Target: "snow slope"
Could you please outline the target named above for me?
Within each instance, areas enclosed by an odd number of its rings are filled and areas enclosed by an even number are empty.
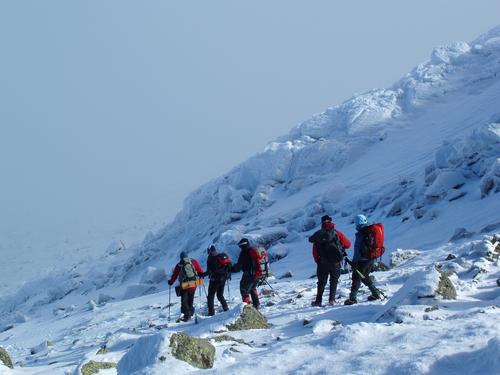
[[[310,118],[228,173],[204,185],[187,197],[183,208],[172,223],[156,233],[149,233],[141,243],[122,252],[113,252],[95,262],[88,262],[25,285],[16,294],[0,299],[0,345],[6,347],[20,367],[12,371],[1,368],[6,373],[72,373],[85,359],[94,358],[98,347],[105,342],[111,351],[104,357],[121,362],[120,373],[133,373],[128,363],[137,362],[141,352],[164,353],[167,336],[177,330],[208,337],[237,314],[241,306],[196,325],[171,325],[165,329],[167,295],[164,272],[172,267],[183,249],[204,262],[206,248],[211,242],[237,256],[237,242],[243,235],[268,247],[273,259],[272,269],[276,276],[291,270],[293,278],[272,281],[280,296],[262,310],[274,326],[263,333],[246,331],[238,335],[250,344],[231,352],[229,344],[218,344],[214,373],[253,373],[258,370],[280,373],[416,373],[500,373],[500,331],[498,324],[500,289],[496,284],[500,269],[498,258],[492,257],[498,247],[495,236],[500,230],[500,26],[470,43],[462,42],[434,49],[428,62],[420,65],[389,89],[371,90]],[[317,228],[320,215],[332,214],[340,230],[353,239],[353,217],[361,212],[386,225],[387,259],[397,248],[418,250],[418,255],[388,272],[376,274],[377,284],[388,293],[389,300],[350,307],[338,306],[322,309],[308,307],[314,295],[315,280],[309,278],[315,271],[306,237]],[[448,302],[421,292],[435,289],[436,264],[453,271],[459,299]],[[193,368],[169,357],[165,363],[153,356],[143,361],[134,373],[197,372]],[[343,275],[339,299],[348,294],[349,278]],[[238,300],[237,279],[230,284],[233,307]],[[449,253],[456,254],[453,260],[444,261]],[[49,339],[54,346],[39,345]],[[312,320],[305,327],[302,319]]]

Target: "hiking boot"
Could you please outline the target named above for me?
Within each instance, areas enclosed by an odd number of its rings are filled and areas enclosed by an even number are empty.
[[[258,305],[253,305],[253,306],[256,310],[260,310],[260,304]]]
[[[329,305],[331,305],[332,306],[336,304],[336,300],[334,299],[330,299],[329,301]]]
[[[311,305],[312,306],[317,307],[321,307],[322,305],[321,301],[316,301],[316,300],[312,302]]]
[[[185,316],[180,319],[180,320],[184,322],[188,322],[191,318],[191,316]]]
[[[357,303],[357,300],[356,299],[352,299],[351,298],[347,299],[344,303],[344,305],[352,305]]]
[[[374,301],[380,299],[380,296],[376,295],[371,294],[373,295],[368,296],[367,300],[370,301]]]

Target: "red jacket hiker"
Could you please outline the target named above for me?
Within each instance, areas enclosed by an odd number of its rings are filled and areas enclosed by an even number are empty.
[[[178,263],[175,267],[172,275],[168,282],[170,286],[171,285],[175,282],[179,275],[181,271],[182,267],[181,263]],[[199,264],[195,259],[191,258],[191,261],[196,271],[200,277],[204,277],[203,276],[204,271],[203,270]],[[196,286],[192,288],[187,288],[186,290],[192,291],[196,290]]]
[[[340,231],[336,230],[336,232],[339,238],[340,242],[341,245],[346,249],[350,248],[351,244],[350,240],[342,233]],[[318,244],[314,242],[313,247],[313,257],[316,263],[318,262],[319,258],[319,253]],[[331,230],[335,228],[335,223],[329,221],[322,223],[322,229],[326,229]]]

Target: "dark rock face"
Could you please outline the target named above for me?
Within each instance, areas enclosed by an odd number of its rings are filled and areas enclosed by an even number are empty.
[[[232,331],[252,329],[265,329],[270,328],[266,317],[260,313],[257,309],[249,305],[245,305],[243,309],[241,316],[233,323],[227,326],[228,330]]]
[[[183,333],[174,333],[170,339],[170,346],[172,349],[172,355],[178,359],[186,362],[192,366],[203,369],[208,369],[213,367],[216,352],[215,348],[208,339],[202,339],[189,336]]]
[[[1,347],[0,348],[0,361],[6,366],[12,369],[14,368],[13,365],[12,361],[6,350]]]

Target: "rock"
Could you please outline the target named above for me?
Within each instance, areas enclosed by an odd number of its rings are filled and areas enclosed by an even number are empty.
[[[261,292],[262,295],[265,296],[270,296],[274,295],[273,291],[270,289],[262,289]]]
[[[235,338],[229,335],[221,335],[219,336],[215,336],[210,339],[214,340],[216,342],[228,341],[232,341],[249,346],[252,346],[246,342],[242,339]]]
[[[438,310],[439,308],[436,306],[433,306],[425,308],[424,312],[425,311],[427,313]]]
[[[6,366],[12,369],[14,368],[13,365],[12,361],[9,355],[5,349],[1,347],[0,348],[0,361]]]
[[[438,286],[436,292],[437,294],[441,295],[443,299],[456,299],[457,295],[456,290],[454,286],[449,277],[450,275],[451,277],[452,272],[445,271],[445,272],[440,273],[440,277]]]
[[[279,279],[292,278],[293,276],[292,272],[290,271],[288,271],[286,272],[277,278]]]
[[[458,241],[458,240],[472,237],[474,234],[474,232],[471,232],[469,231],[465,228],[457,228],[454,233],[452,237],[450,238],[450,242]]]
[[[103,305],[109,302],[114,300],[114,297],[101,293],[100,293],[97,301],[98,305]]]
[[[306,319],[304,319],[303,322],[303,326],[309,325],[310,324],[312,320]]]
[[[500,222],[492,224],[486,226],[482,228],[480,232],[483,233],[489,233],[500,229]]]
[[[268,307],[276,305],[276,303],[272,301],[268,301],[267,303],[266,301],[266,306]]]
[[[110,351],[108,350],[106,345],[104,345],[97,351],[96,355],[103,355],[108,353]]]
[[[373,271],[383,272],[391,270],[390,269],[390,267],[383,262],[381,261],[374,264]]]
[[[216,352],[215,348],[208,339],[202,339],[189,336],[183,333],[174,333],[170,339],[170,346],[172,349],[172,355],[178,359],[186,362],[192,366],[203,369],[208,369],[213,367]]]
[[[498,284],[496,285],[500,287],[500,277],[499,277],[496,282]]]
[[[116,363],[112,362],[104,362],[90,361],[88,362],[82,366],[81,370],[81,374],[84,375],[91,375],[98,374],[101,369],[110,369],[115,368],[117,367]]]
[[[390,263],[391,267],[395,267],[411,259],[412,259],[420,254],[418,251],[414,250],[410,250],[396,249],[391,255],[391,261]]]
[[[260,313],[257,309],[249,305],[245,305],[242,312],[240,317],[233,323],[227,326],[228,330],[231,331],[243,330],[252,329],[265,329],[270,328],[266,317]]]
[[[449,261],[457,258],[457,256],[453,254],[450,253],[445,259],[447,261]]]

